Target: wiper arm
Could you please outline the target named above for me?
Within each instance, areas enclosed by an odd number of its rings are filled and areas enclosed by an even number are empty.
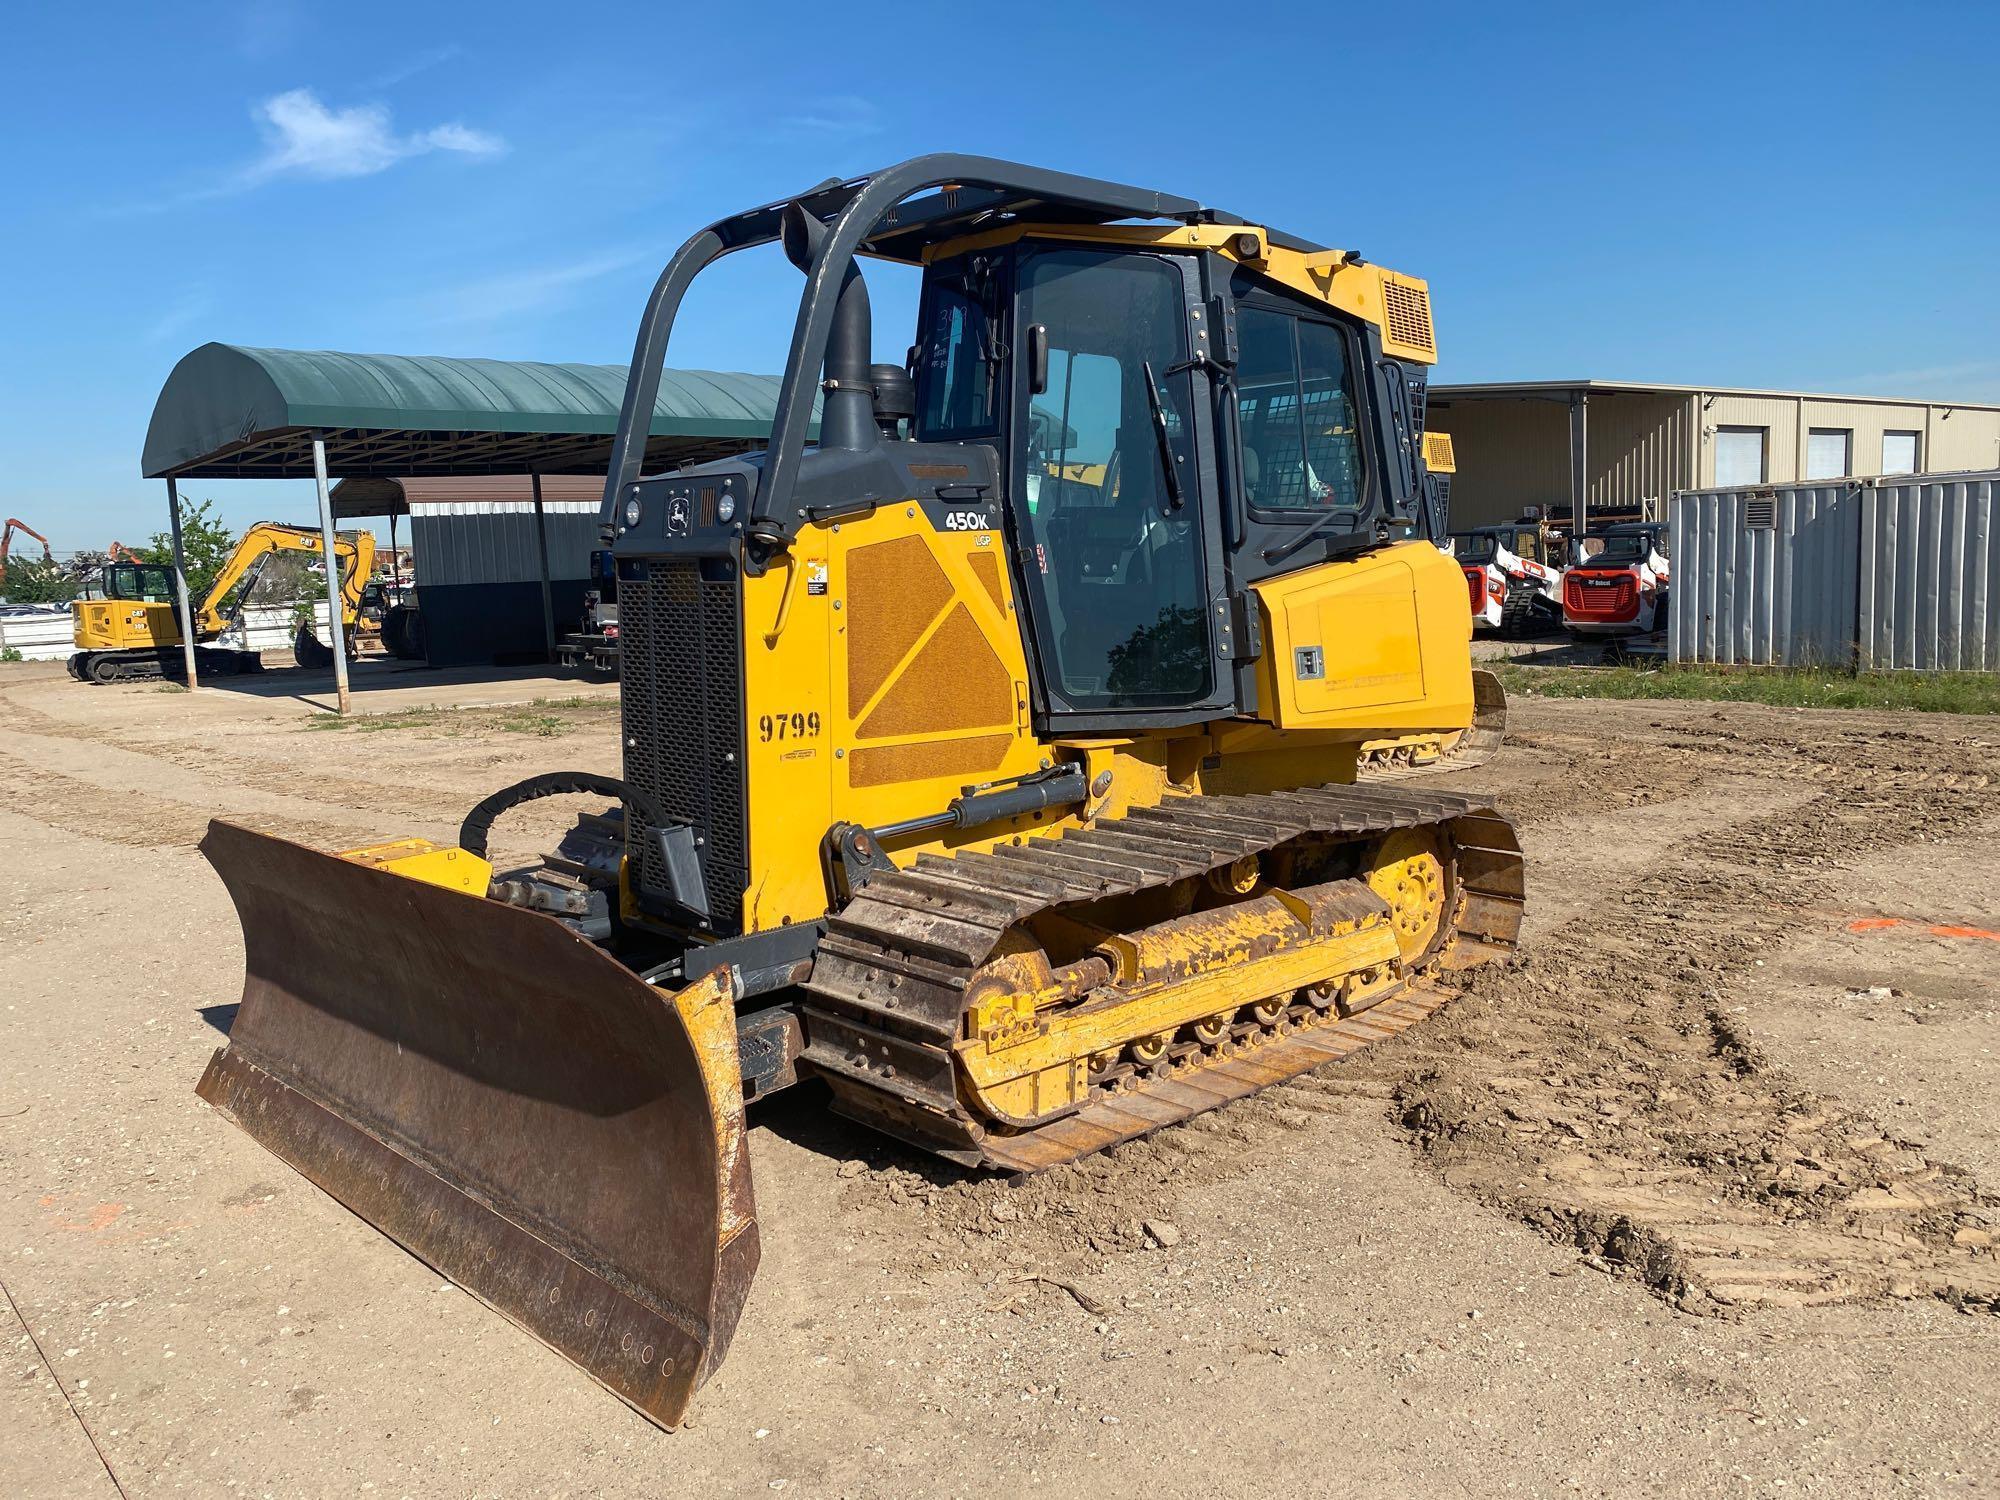
[[[1326,532],[1336,520],[1348,519],[1340,509],[1330,509],[1320,519],[1280,546],[1265,550],[1261,555],[1266,563],[1277,563],[1294,554],[1310,541]]]
[[[1184,507],[1184,497],[1178,475],[1165,413],[1158,385],[1150,361],[1142,363],[1148,401],[1167,492],[1172,509],[1178,510]]]

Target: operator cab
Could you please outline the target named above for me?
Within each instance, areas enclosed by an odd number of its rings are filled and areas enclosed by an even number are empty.
[[[804,372],[822,392],[817,444],[780,410],[802,443],[789,462],[779,429],[769,450],[613,486],[609,509],[621,582],[663,551],[704,553],[704,578],[778,565],[802,527],[913,500],[936,529],[990,534],[1022,602],[1033,717],[1042,732],[1201,722],[1255,706],[1250,586],[1272,576],[1410,538],[1421,527],[1420,392],[1432,350],[1422,284],[1401,279],[1422,319],[1398,324],[1408,349],[1322,288],[1364,278],[1377,295],[1394,274],[1264,229],[1236,233],[1212,210],[1099,207],[1057,216],[1042,199],[1015,209],[950,189],[904,205],[863,249],[924,267],[916,340],[903,367],[871,363],[872,321],[860,269],[850,264],[831,299],[824,367]],[[830,229],[804,199],[770,209],[793,263],[811,268]],[[1113,221],[1182,216],[1204,234]]]
[[[104,596],[110,599],[133,602],[156,603],[172,603],[174,598],[171,570],[163,565],[117,563],[107,565],[104,571]]]
[[[1500,544],[1499,536],[1493,528],[1477,528],[1469,531],[1452,533],[1448,539],[1450,553],[1462,563],[1477,566],[1493,562],[1497,556]]]
[[[1633,567],[1647,564],[1654,554],[1663,559],[1669,558],[1668,527],[1663,523],[1621,523],[1585,538],[1587,553],[1584,565],[1593,568]],[[1593,541],[1599,544],[1593,549],[1588,546]]]

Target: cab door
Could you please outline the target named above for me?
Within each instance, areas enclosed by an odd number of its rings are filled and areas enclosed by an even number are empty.
[[[1015,371],[1009,490],[1022,592],[1029,602],[1031,645],[1038,665],[1037,708],[1051,728],[1197,722],[1233,705],[1233,681],[1217,645],[1228,636],[1214,480],[1212,407],[1204,374],[1189,364],[1190,326],[1198,307],[1191,264],[1181,256],[1031,244],[1016,262]]]

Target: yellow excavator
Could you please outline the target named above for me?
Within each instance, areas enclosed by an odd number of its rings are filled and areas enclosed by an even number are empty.
[[[102,595],[72,602],[76,651],[67,662],[71,677],[98,683],[182,675],[186,664],[170,566],[113,559],[103,570]],[[268,561],[282,551],[319,555],[324,545],[318,529],[264,521],[248,528],[194,612],[198,672],[215,676],[261,670],[261,657],[253,650],[208,645],[237,622]],[[360,633],[363,595],[373,570],[375,543],[372,533],[363,531],[335,536],[343,624],[352,636]],[[301,666],[330,664],[331,648],[318,641],[309,622],[299,625],[294,651]]]
[[[1484,796],[1426,789],[1419,771],[1473,764],[1498,738],[1476,690],[1460,569],[1423,537],[1422,389],[1436,350],[1425,282],[1175,196],[982,158],[934,155],[732,215],[689,238],[659,278],[639,332],[601,514],[621,604],[623,776],[553,771],[499,791],[471,810],[451,847],[409,838],[331,855],[218,820],[202,845],[238,906],[247,955],[240,1013],[198,1092],[311,1180],[665,1426],[725,1356],[759,1258],[745,1106],[781,1088],[808,1085],[838,1113],[973,1171],[1030,1174],[1133,1139],[1336,1060],[1434,1011],[1440,971],[1508,954],[1521,923],[1523,865],[1513,828]],[[668,340],[687,285],[720,255],[777,241],[806,278],[767,451],[649,476],[640,467]],[[863,256],[922,267],[919,323],[906,364],[875,364]],[[575,793],[596,799],[546,859],[499,870],[487,858],[494,820],[525,801]]]

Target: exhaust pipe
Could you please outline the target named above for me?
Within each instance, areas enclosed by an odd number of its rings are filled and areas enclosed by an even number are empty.
[[[868,292],[859,267],[850,259],[839,291],[826,352],[819,443],[822,449],[861,452],[878,446],[871,365],[872,321]],[[794,200],[781,215],[781,240],[787,258],[807,275],[829,231],[824,223]]]

